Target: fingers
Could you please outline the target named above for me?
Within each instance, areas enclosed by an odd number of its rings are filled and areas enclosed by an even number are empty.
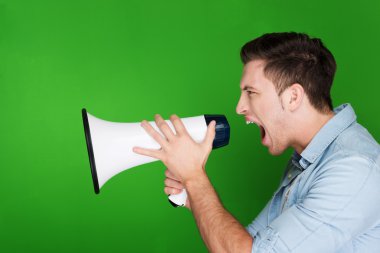
[[[170,127],[164,119],[159,114],[155,114],[155,122],[157,126],[166,138],[169,142],[170,141],[174,138],[176,134],[180,135],[183,134],[187,134],[187,131],[183,123],[180,118],[176,115],[172,115],[170,118],[176,133],[173,133],[172,129]],[[165,138],[158,133],[145,119],[142,123],[142,125],[147,132],[163,147],[166,143],[165,142]]]
[[[175,195],[181,193],[182,191],[183,190],[169,187],[165,187],[164,190],[165,194],[168,195]]]
[[[178,189],[182,189],[184,188],[182,184],[178,181],[168,178],[167,177],[164,181],[166,187],[174,188]]]
[[[157,159],[162,160],[161,154],[162,154],[160,150],[147,149],[138,147],[133,147],[133,152],[134,152],[138,154],[152,157]]]
[[[171,121],[178,135],[187,134],[187,131],[181,119],[176,115],[172,115],[170,118]]]
[[[157,126],[160,130],[165,136],[169,141],[173,139],[175,136],[171,129],[165,120],[158,114],[156,114],[155,117],[155,122]]]
[[[148,134],[163,148],[167,146],[167,142],[163,136],[159,133],[150,125],[148,121],[145,120],[141,122],[141,125]]]
[[[181,193],[184,188],[184,187],[168,169],[165,172],[166,178],[164,181],[165,185],[164,192],[168,195],[173,195]]]
[[[172,175],[172,171],[171,173],[170,170],[167,169],[165,172],[165,176],[174,180],[179,181],[178,178],[175,177],[173,173]]]
[[[208,126],[205,139],[204,142],[207,146],[212,146],[215,136],[215,127],[216,123],[213,119],[213,122],[212,120]]]

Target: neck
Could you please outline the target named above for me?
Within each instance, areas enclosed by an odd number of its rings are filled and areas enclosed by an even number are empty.
[[[296,137],[294,142],[291,146],[295,149],[298,154],[301,154],[303,151],[309,144],[315,136],[326,123],[334,116],[333,110],[328,113],[322,113],[314,111],[313,113],[308,112],[307,114],[300,117],[299,121],[295,121],[296,124],[294,129],[297,129],[297,133],[294,133]]]

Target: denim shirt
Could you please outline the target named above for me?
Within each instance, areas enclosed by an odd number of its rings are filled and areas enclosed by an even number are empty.
[[[335,114],[320,130],[301,154],[294,153],[288,164],[280,186],[264,209],[254,221],[245,228],[254,237],[252,251],[256,253],[363,253],[380,253],[380,146],[365,128],[356,122],[356,116],[350,104],[344,104],[334,110]]]

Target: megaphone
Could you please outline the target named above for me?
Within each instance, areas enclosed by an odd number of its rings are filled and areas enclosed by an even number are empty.
[[[139,165],[156,161],[158,159],[134,153],[131,149],[136,146],[152,149],[158,149],[162,147],[149,135],[145,131],[139,123],[122,123],[106,121],[87,113],[86,109],[82,109],[82,116],[88,153],[90,164],[93,184],[96,195],[100,193],[100,189],[110,178],[123,171]],[[229,123],[224,115],[202,115],[200,116],[190,117],[181,119],[191,137],[197,142],[202,142],[206,135],[208,125],[212,120],[216,120],[215,131],[215,137],[213,143],[213,149],[225,146],[229,143],[230,131]],[[187,195],[185,188],[181,193],[169,196],[169,202],[174,206],[185,206]],[[153,120],[150,123],[160,134],[161,132]],[[175,130],[170,120],[166,121],[175,134]]]

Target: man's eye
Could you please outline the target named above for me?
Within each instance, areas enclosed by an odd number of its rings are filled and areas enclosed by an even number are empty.
[[[250,95],[256,93],[256,92],[251,91],[247,90],[247,93]]]

